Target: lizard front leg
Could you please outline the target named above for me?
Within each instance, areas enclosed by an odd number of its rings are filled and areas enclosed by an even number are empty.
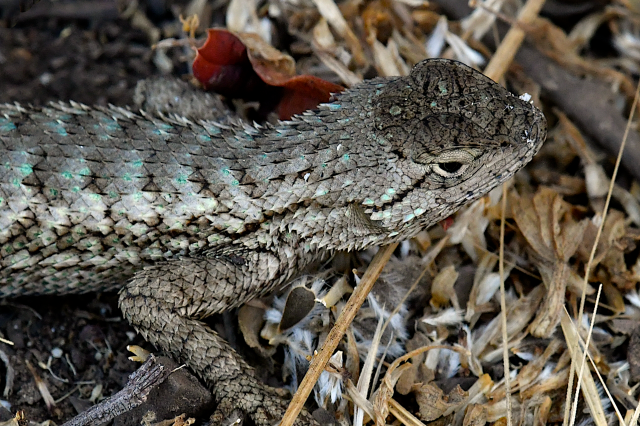
[[[210,386],[219,406],[213,419],[221,421],[238,409],[248,416],[259,426],[272,426],[280,420],[288,404],[276,391],[260,382],[255,376],[253,371],[229,345],[204,323],[200,319],[236,306],[271,289],[289,278],[293,270],[287,258],[292,259],[281,251],[279,255],[269,252],[250,251],[242,256],[228,255],[196,259],[189,258],[166,262],[147,268],[136,275],[121,291],[119,303],[125,317],[141,334],[146,340],[168,352],[191,368]],[[317,424],[306,411],[299,418],[296,424],[301,425]]]

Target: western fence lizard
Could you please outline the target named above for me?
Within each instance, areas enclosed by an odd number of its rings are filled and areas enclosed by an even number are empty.
[[[249,415],[259,426],[277,422],[287,404],[271,389],[257,381],[244,361],[199,319],[237,306],[282,284],[311,262],[332,251],[360,249],[407,239],[499,185],[530,161],[546,137],[546,120],[540,111],[473,69],[454,61],[437,59],[420,62],[407,77],[375,78],[337,96],[334,102],[285,122],[263,127],[189,119],[120,108],[95,108],[73,103],[56,103],[44,108],[0,104],[0,297],[104,291],[121,287],[120,305],[125,317],[146,339],[186,363],[210,385],[219,404],[215,417],[221,419],[237,408]],[[308,414],[302,414],[300,424],[314,422]]]

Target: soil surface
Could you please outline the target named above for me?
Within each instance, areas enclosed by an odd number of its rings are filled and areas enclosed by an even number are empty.
[[[0,336],[14,342],[13,347],[0,342],[0,349],[9,359],[0,363],[0,389],[4,389],[7,382],[7,364],[13,372],[14,378],[11,395],[1,398],[4,406],[12,411],[23,410],[28,421],[42,422],[49,419],[60,424],[92,405],[94,401],[117,392],[126,383],[128,375],[140,365],[128,360],[127,345],[134,344],[153,350],[122,318],[117,305],[117,293],[66,297],[28,297],[0,302]],[[136,28],[127,20],[119,18],[116,1],[57,2],[54,8],[44,0],[25,14],[11,13],[5,2],[0,5],[0,16],[8,19],[0,25],[0,103],[15,102],[43,105],[50,101],[72,100],[88,104],[130,105],[136,81],[160,73],[152,61],[153,56],[148,34]],[[163,9],[152,1],[138,5],[156,25],[175,25],[178,21],[169,10],[169,1]],[[47,407],[43,395],[49,392],[56,405]],[[175,60],[175,71],[186,70],[186,65]],[[0,422],[11,415],[6,412],[0,412]],[[40,381],[41,391],[35,381]]]

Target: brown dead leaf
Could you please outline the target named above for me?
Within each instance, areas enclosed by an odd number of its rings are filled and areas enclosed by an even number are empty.
[[[339,36],[343,38],[352,55],[353,61],[359,66],[364,66],[367,62],[361,43],[341,11],[333,0],[314,0],[314,3],[322,16],[328,22],[331,27]],[[357,8],[344,9],[348,17],[349,16],[356,13]]]
[[[635,272],[628,269],[625,255],[636,249],[637,231],[625,225],[627,220],[624,214],[616,210],[610,210],[604,225],[593,262],[593,271],[596,265],[600,264],[608,276],[598,273],[597,278],[615,284],[620,290],[628,290],[634,287],[640,281],[640,277]],[[596,225],[590,222],[584,234],[579,250],[579,259],[586,263],[597,232]]]
[[[451,303],[456,309],[459,309],[459,305],[454,288],[455,283],[459,275],[454,266],[450,265],[450,266],[443,268],[434,279],[431,286],[432,296],[430,302],[431,306],[436,310]]]
[[[569,176],[556,171],[542,168],[537,168],[530,171],[535,180],[555,191],[562,196],[570,196],[582,194],[586,191],[586,187],[584,178],[576,176]]]
[[[537,337],[548,337],[552,334],[559,322],[565,300],[565,292],[571,269],[568,262],[580,246],[581,238],[588,224],[588,219],[577,221],[573,218],[571,205],[562,200],[561,195],[549,188],[542,187],[532,196],[520,197],[515,195],[516,201],[512,203],[513,215],[518,227],[535,253],[534,260],[547,289],[547,295],[536,317],[530,327],[530,332]]]
[[[278,332],[282,332],[292,327],[307,316],[315,306],[316,295],[313,291],[304,286],[295,286],[289,293],[286,300],[281,320],[278,327]]]
[[[566,389],[569,376],[569,368],[564,368],[545,378],[539,382],[537,382],[527,389],[521,392],[520,396],[524,400],[530,399],[541,394],[550,393],[559,389]]]
[[[367,5],[367,6],[361,15],[364,23],[365,34],[369,36],[377,37],[379,41],[385,42],[390,38],[394,27],[394,18],[391,13],[391,9],[382,4],[380,1],[373,1]],[[368,40],[370,44],[374,41],[372,40]]]
[[[538,380],[549,359],[559,351],[563,346],[562,342],[558,339],[553,339],[546,347],[541,355],[537,356],[524,366],[520,370],[514,382],[514,388],[517,387],[522,392],[528,388]]]
[[[263,323],[264,309],[246,304],[239,309],[238,318],[239,327],[245,341],[250,347],[254,349],[264,357],[270,357],[275,354],[276,348],[272,346],[266,346],[261,343],[260,334]]]
[[[537,286],[525,296],[521,297],[516,301],[508,306],[507,319],[507,330],[510,342],[517,334],[522,332],[527,326],[535,314],[539,309],[540,304],[544,298],[545,289],[541,286]],[[488,345],[496,346],[501,343],[501,328],[499,324],[500,317],[495,317],[488,326],[484,328],[482,332],[477,334],[474,338],[475,340],[471,349],[472,356],[482,359],[482,355]]]
[[[346,356],[345,363],[345,369],[349,374],[352,381],[357,383],[359,381],[360,373],[360,358],[359,353],[357,347],[357,342],[353,330],[353,326],[350,326],[347,330],[345,334],[347,338],[346,340],[345,347]]]
[[[400,377],[396,385],[396,392],[402,395],[406,395],[411,392],[414,386],[431,381],[435,378],[432,370],[425,368],[424,361],[426,357],[426,353],[421,353],[411,358],[411,367],[405,370]],[[419,331],[406,343],[406,351],[409,352],[415,349],[426,346],[432,341],[424,334]]]
[[[565,296],[566,284],[569,278],[569,272],[570,268],[568,264],[561,261],[551,263],[541,262],[536,265],[547,290],[547,294],[534,320],[529,327],[531,334],[537,337],[549,338],[554,331],[559,322],[565,300]]]
[[[515,201],[511,203],[513,216],[519,229],[533,250],[542,258],[547,261],[552,261],[553,257],[550,252],[550,248],[543,238],[540,222],[531,197],[523,197],[515,196]]]
[[[612,282],[603,282],[603,292],[606,297],[607,305],[613,310],[614,314],[623,314],[626,309],[624,298],[622,294],[619,289],[614,286]]]
[[[484,426],[487,421],[487,409],[483,405],[477,404],[471,404],[467,409],[463,422],[463,426]]]
[[[254,70],[267,84],[274,85],[278,85],[284,79],[294,76],[296,72],[294,59],[290,56],[276,49],[258,35],[251,33],[240,33],[236,35],[242,42],[248,50]]]
[[[413,20],[420,28],[424,33],[430,34],[433,30],[437,24],[439,20],[441,15],[435,12],[430,10],[425,10],[420,9],[412,11],[411,16]]]
[[[427,421],[431,421],[440,417],[450,408],[459,405],[468,397],[468,393],[458,385],[447,395],[438,387],[432,383],[425,383],[427,384],[417,385],[412,389],[416,396],[416,400],[419,406],[419,410],[418,417],[422,420]]]

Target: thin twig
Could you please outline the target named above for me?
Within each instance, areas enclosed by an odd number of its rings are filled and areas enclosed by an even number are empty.
[[[578,382],[576,388],[576,392],[572,408],[572,412],[570,422],[570,426],[574,426],[577,411],[577,407],[578,401],[579,391],[581,387],[585,364],[586,357],[588,352],[592,334],[593,329],[596,319],[597,306],[597,302],[593,313],[589,330],[585,344],[584,351],[581,355],[581,359],[580,370],[578,377]],[[597,294],[596,301],[599,301],[602,289],[602,285],[600,285]],[[579,329],[576,329],[576,332],[579,336]],[[578,320],[578,328],[580,323]]]
[[[512,406],[511,397],[510,370],[508,344],[507,315],[506,300],[505,296],[506,292],[504,283],[505,279],[504,272],[504,248],[505,226],[507,188],[506,183],[503,183],[502,188],[501,216],[500,227],[499,269],[500,281],[500,293],[501,313],[503,360],[503,366],[505,382],[505,387],[507,407],[507,425],[512,426]]]
[[[528,0],[526,4],[521,9],[517,19],[518,25],[511,26],[508,32],[494,54],[491,61],[483,72],[491,78],[497,81],[493,76],[499,76],[498,79],[504,74],[511,63],[524,38],[525,34],[521,27],[532,22],[538,15],[544,3],[544,0]]]
[[[165,370],[164,366],[157,361],[157,358],[151,356],[141,367],[129,376],[129,379],[125,387],[114,395],[78,415],[64,424],[63,426],[81,426],[107,423],[117,416],[132,409],[146,401],[149,393],[167,378],[173,372]]]
[[[309,368],[281,421],[279,426],[291,426],[294,422],[322,372],[358,311],[396,247],[399,243],[394,243],[379,249],[358,285],[344,307],[334,326],[328,335],[320,351],[314,355]]]

